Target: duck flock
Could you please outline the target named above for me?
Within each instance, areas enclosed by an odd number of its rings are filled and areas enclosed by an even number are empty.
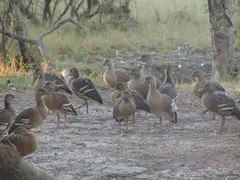
[[[10,94],[6,94],[4,100],[4,108],[0,110],[0,143],[16,148],[20,156],[23,157],[37,150],[38,142],[36,134],[31,131],[32,128],[38,128],[50,113],[56,114],[57,118],[57,126],[59,129],[60,123],[60,115],[64,117],[64,127],[67,127],[67,115],[69,114],[78,116],[77,109],[86,106],[86,113],[88,113],[89,99],[97,102],[100,104],[104,104],[100,93],[93,83],[89,78],[79,77],[79,71],[75,68],[66,68],[59,74],[52,72],[46,72],[39,67],[33,70],[33,84],[35,95],[36,106],[27,108],[17,115],[13,103],[14,99],[14,95]],[[167,66],[165,70],[165,78],[163,82],[154,76],[152,72],[153,63],[150,55],[144,54],[140,60],[144,65],[141,67],[135,67],[128,71],[115,69],[112,59],[105,59],[103,63],[107,68],[103,75],[103,81],[109,86],[112,104],[112,118],[119,123],[126,121],[126,132],[128,132],[128,120],[131,119],[133,121],[140,116],[141,111],[145,111],[145,116],[149,113],[154,114],[160,121],[162,127],[162,118],[167,117],[170,123],[178,123],[178,108],[176,102],[177,98],[179,98],[178,91],[172,78],[171,66]],[[220,131],[224,130],[225,116],[233,116],[240,120],[240,111],[237,107],[235,102],[226,91],[220,83],[208,81],[204,77],[204,73],[199,69],[195,69],[190,76],[195,79],[192,88],[192,97],[196,97],[201,100],[204,107],[202,114],[209,112],[213,112],[213,119],[215,119],[215,113],[221,117]],[[67,94],[76,96],[84,101],[84,104],[78,107],[74,107],[69,99]]]

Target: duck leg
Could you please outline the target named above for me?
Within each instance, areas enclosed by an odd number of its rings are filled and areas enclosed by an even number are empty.
[[[215,114],[216,113],[212,113],[213,117],[212,115],[212,118],[214,121],[216,119]]]
[[[160,123],[161,128],[162,126],[162,116],[159,117]]]
[[[67,124],[66,126],[67,122],[67,113],[65,111],[64,116],[64,127],[67,128]]]
[[[57,113],[57,128],[61,127],[60,126],[60,116],[58,112]]]
[[[86,99],[83,101],[85,101],[86,109],[86,114],[88,114],[89,113],[88,108],[88,103]]]
[[[225,117],[223,116],[221,120],[220,129],[220,131],[222,131],[226,128],[224,128],[225,121]]]

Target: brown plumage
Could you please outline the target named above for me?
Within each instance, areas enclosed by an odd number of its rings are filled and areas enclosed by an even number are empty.
[[[36,68],[33,73],[33,84],[35,84],[37,79],[40,78],[47,82],[48,81],[54,81],[58,86],[58,87],[66,92],[71,95],[72,93],[72,92],[68,86],[62,75],[57,74],[53,72],[44,72],[42,68]],[[39,88],[43,87],[45,83],[43,84],[38,83],[37,82],[38,86],[34,85],[34,86],[35,91],[38,87]]]
[[[214,83],[208,82],[198,91],[203,94],[201,100],[206,110],[203,111],[203,115],[204,114],[209,111],[210,111],[217,114],[222,118],[220,127],[220,131],[224,129],[225,117],[228,116],[236,116],[239,121],[240,119],[240,112],[236,105],[234,101],[229,95],[227,92],[217,91],[216,91]]]
[[[201,98],[203,94],[203,92],[198,90],[200,89],[207,83],[212,83],[214,87],[215,90],[218,91],[226,92],[226,91],[221,84],[217,83],[218,82],[213,82],[207,81],[204,77],[203,71],[199,69],[196,69],[192,72],[191,77],[195,78],[195,82],[193,83],[192,90],[192,94],[196,96],[197,98],[201,99]],[[213,113],[213,118],[211,119],[215,119],[215,113]]]
[[[14,133],[7,136],[0,140],[2,144],[9,144],[9,142],[13,145],[15,146],[21,157],[24,157],[31,153],[32,153],[37,150],[38,141],[36,136],[34,133],[30,132],[26,129],[23,127],[18,127],[12,132]]]
[[[203,71],[199,69],[195,69],[192,73],[191,75],[194,79],[195,77],[195,81],[193,85],[192,92],[194,95],[201,99],[201,98],[203,94],[203,93],[198,90],[201,88],[208,82],[204,77]],[[226,91],[221,84],[220,84],[216,82],[209,82],[213,84],[215,90],[218,91],[226,92]]]
[[[169,96],[171,99],[175,99],[177,96],[177,90],[175,86],[174,82],[172,78],[171,72],[171,68],[172,67],[168,66],[167,67],[165,70],[165,77],[164,82],[160,85],[158,89],[161,94],[165,94]]]
[[[50,111],[55,112],[56,112],[58,120],[57,125],[58,129],[59,128],[60,120],[60,114],[58,113],[63,113],[64,115],[64,127],[68,127],[66,126],[67,118],[67,114],[70,113],[76,115],[78,115],[72,104],[66,95],[61,92],[55,92],[58,86],[53,82],[47,84],[45,84],[44,88],[48,90],[49,94],[50,95],[44,95],[42,98],[43,101],[46,106]]]
[[[14,95],[10,94],[6,94],[4,98],[4,109],[0,109],[0,135],[1,135],[7,130],[10,128],[13,122],[16,117],[16,112],[12,105],[12,101],[14,100]]]
[[[119,122],[119,123],[125,120],[126,120],[127,124],[128,125],[128,120],[130,116],[134,116],[134,115],[137,110],[136,106],[131,97],[130,93],[126,90],[121,93],[121,96],[115,105],[114,105],[112,113],[113,113],[113,118],[117,121],[115,122]],[[127,129],[128,127],[127,125]]]
[[[148,102],[152,113],[160,119],[161,126],[162,124],[162,116],[166,116],[169,118],[169,122],[176,123],[177,123],[177,107],[174,101],[169,96],[165,94],[161,94],[157,89],[156,87],[156,83],[153,76],[149,76],[145,78],[145,80],[149,85],[149,91],[147,96],[147,100]]]
[[[141,70],[140,69],[141,78],[140,76],[140,81],[144,82],[146,77],[151,76],[153,76],[156,82],[156,88],[158,89],[161,83],[161,81],[152,74],[152,68],[153,64],[151,56],[147,54],[143,54],[145,55],[142,55],[139,61],[140,61],[144,63]]]
[[[131,73],[130,71],[132,77],[130,81],[126,84],[128,84],[128,88],[133,90],[137,90],[135,91],[139,92],[146,100],[147,96],[149,87],[148,84],[141,81],[140,80],[141,75],[140,73],[140,69],[138,67],[131,69]]]
[[[79,98],[84,100],[84,105],[86,105],[86,113],[88,113],[88,100],[90,99],[95,101],[99,103],[99,104],[103,104],[103,102],[102,98],[100,94],[90,79],[88,78],[79,77],[79,74],[76,68],[71,68],[70,73],[71,78],[69,80],[69,86],[70,88]]]
[[[36,105],[36,107],[28,108],[19,113],[16,118],[8,132],[8,134],[10,134],[18,127],[23,127],[27,129],[35,128],[35,127],[39,126],[46,117],[47,117],[48,113],[48,109],[42,100],[42,96],[44,95],[48,95],[49,94],[45,89],[41,88],[39,89],[38,89],[35,95]]]
[[[128,91],[130,95],[130,99],[131,97],[134,101],[136,105],[136,108],[139,110],[143,110],[149,113],[151,112],[150,109],[150,108],[147,102],[142,95],[138,92],[134,90],[128,89],[126,84],[122,82],[118,82],[116,86],[114,91],[112,91],[111,96],[112,96],[112,100],[113,104],[116,104],[117,99],[121,97],[121,93],[124,91]]]
[[[113,61],[109,59],[105,59],[103,65],[106,66],[107,66],[107,70],[104,72],[103,77],[103,81],[111,88],[115,88],[116,84],[119,82],[125,82],[125,83],[129,81],[130,80],[130,76],[128,72],[124,70],[120,69],[116,70],[114,67],[114,65]]]

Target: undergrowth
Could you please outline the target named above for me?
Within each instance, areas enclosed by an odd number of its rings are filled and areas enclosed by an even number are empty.
[[[104,69],[98,67],[104,57],[114,57],[117,49],[120,53],[129,51],[141,54],[151,51],[163,53],[171,51],[179,46],[186,44],[193,50],[198,50],[205,51],[211,47],[211,41],[209,20],[209,16],[205,11],[204,2],[197,0],[138,0],[131,5],[132,17],[130,21],[123,22],[122,26],[128,27],[124,29],[107,24],[97,24],[96,18],[81,25],[84,30],[79,30],[74,24],[67,24],[62,27],[45,38],[44,42],[48,50],[52,60],[56,63],[58,72],[65,67],[75,66],[79,69],[90,68],[93,72],[87,73],[81,70],[80,74],[91,78],[93,82],[100,86],[105,86],[102,80],[102,74]],[[0,67],[0,76],[4,76],[0,81],[0,89],[6,86],[6,79],[10,78],[21,89],[28,89],[27,85],[31,84],[31,73],[27,73],[22,70],[22,66],[19,71],[11,62],[9,66]],[[27,34],[31,37],[39,37],[39,34],[49,29],[53,25],[47,25],[37,28],[33,26],[26,20],[25,25]],[[235,13],[233,17],[234,24],[239,24],[239,13]],[[16,46],[12,46],[9,53],[13,56],[18,51],[16,48],[17,44],[15,41]],[[39,57],[38,47],[34,47],[31,51],[32,54]],[[238,32],[235,32],[235,37],[240,37]],[[83,58],[87,58],[89,62],[83,62]]]

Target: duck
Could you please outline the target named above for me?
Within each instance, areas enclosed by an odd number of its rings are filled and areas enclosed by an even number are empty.
[[[165,94],[169,96],[172,100],[173,99],[177,98],[177,90],[174,82],[172,78],[171,71],[171,67],[169,66],[167,66],[165,70],[165,78],[163,82],[159,87],[158,89],[161,94]]]
[[[96,88],[92,81],[88,78],[83,77],[79,77],[79,74],[77,69],[75,68],[71,68],[70,73],[70,78],[68,84],[72,92],[74,92],[76,96],[77,96],[81,99],[84,100],[84,105],[82,106],[86,105],[86,111],[87,115],[89,113],[88,108],[88,100],[90,99],[99,103],[99,104],[103,104],[103,101],[101,96],[99,92]],[[80,107],[82,107],[81,105]]]
[[[221,118],[220,131],[224,131],[225,117],[230,116],[235,116],[239,121],[240,119],[240,111],[237,107],[235,102],[230,96],[227,92],[219,91],[218,92],[215,88],[217,87],[213,84],[215,83],[208,82],[198,91],[203,94],[201,98],[201,99],[203,106],[207,109],[203,110],[202,114],[204,114],[210,111],[211,112],[218,114]]]
[[[110,59],[105,59],[103,63],[103,66],[107,66],[107,68],[105,72],[103,74],[103,79],[104,83],[110,87],[111,88],[115,88],[116,84],[119,82],[125,82],[125,83],[129,81],[130,79],[129,71],[128,73],[127,71],[120,69],[115,69],[113,61]]]
[[[134,90],[140,93],[144,98],[145,99],[147,98],[148,90],[149,89],[148,84],[143,82],[140,80],[141,76],[140,69],[139,67],[134,67],[136,68],[132,68],[130,72],[131,76],[130,82],[129,80],[127,84],[129,89]]]
[[[192,86],[192,90],[191,94],[195,96],[199,99],[201,99],[202,95],[203,95],[202,91],[199,91],[199,89],[201,89],[207,82],[212,83],[215,88],[215,90],[219,91],[226,92],[226,91],[222,85],[216,82],[207,81],[204,77],[203,71],[201,69],[197,68],[192,72],[191,77],[195,78],[195,81]],[[212,118],[214,121],[215,117],[215,113],[213,113]]]
[[[67,125],[66,126],[67,118],[67,114],[70,113],[74,115],[78,115],[78,114],[73,106],[71,102],[65,94],[61,92],[56,92],[56,90],[59,90],[58,87],[55,82],[47,82],[44,86],[43,88],[47,90],[49,94],[50,95],[44,95],[42,98],[43,101],[46,106],[52,113],[56,112],[57,118],[57,128],[61,127],[60,126],[60,113],[63,113],[64,115],[64,126],[66,129]]]
[[[177,105],[176,105],[174,100],[171,99],[168,95],[160,93],[156,87],[156,82],[154,78],[154,76],[149,76],[145,78],[145,82],[149,84],[149,89],[147,97],[147,101],[150,107],[151,111],[154,115],[160,119],[160,124],[162,127],[162,118],[163,116],[167,116],[169,120],[169,123],[177,123],[178,120],[177,115]]]
[[[137,110],[139,110],[139,113],[142,110],[148,113],[151,113],[150,108],[147,101],[144,98],[140,93],[134,90],[128,88],[126,84],[122,82],[118,82],[115,88],[115,90],[113,90],[111,94],[112,98],[113,105],[114,103],[115,105],[121,96],[121,93],[126,90],[127,91],[129,92],[130,96],[130,98],[132,98],[136,106]]]
[[[131,100],[131,96],[129,92],[130,91],[125,90],[121,93],[121,97],[117,100],[117,102],[114,106],[112,112],[113,117],[116,121],[117,122],[121,123],[122,121],[126,120],[126,124],[128,125],[128,122],[129,117],[134,116],[134,115],[137,110],[136,105],[132,99]],[[127,130],[128,128],[128,126],[127,125]]]
[[[143,65],[140,71],[141,76],[140,79],[141,82],[144,82],[146,77],[151,76],[153,76],[156,82],[156,85],[157,89],[158,89],[161,83],[161,81],[152,74],[152,68],[153,62],[151,56],[149,54],[145,54],[143,55],[142,55],[139,61],[144,63],[143,64]]]
[[[2,135],[7,129],[8,131],[11,126],[13,122],[16,117],[16,112],[12,105],[12,101],[13,102],[15,98],[13,94],[6,94],[4,98],[4,108],[2,109],[0,109],[0,135]]]
[[[60,89],[71,95],[72,95],[72,92],[68,86],[64,78],[61,74],[56,74],[58,73],[45,71],[40,67],[39,67],[35,69],[33,73],[33,81],[34,89],[40,88],[44,86],[45,82],[49,81],[53,81],[57,84]],[[41,79],[41,82],[43,79],[42,85],[41,83],[37,83],[35,82],[39,79]],[[35,87],[34,83],[38,84],[39,87]]]
[[[20,157],[24,157],[36,151],[38,144],[37,136],[32,132],[30,132],[26,129],[23,127],[17,127],[11,134],[1,139],[0,142],[4,144],[9,144],[9,142],[16,147],[16,148],[19,153]]]
[[[203,95],[199,89],[203,87],[207,82],[212,83],[214,86],[216,91],[219,91],[226,92],[225,88],[220,84],[216,82],[211,82],[206,80],[204,77],[203,71],[200,69],[196,69],[192,72],[191,77],[195,78],[195,82],[193,83],[192,92],[194,95],[200,99],[201,99],[202,95]]]
[[[36,91],[35,96],[36,106],[34,107],[29,108],[25,109],[17,115],[13,123],[8,132],[8,134],[10,134],[18,127],[23,127],[29,130],[32,128],[34,128],[38,127],[47,116],[49,114],[49,110],[48,109],[41,98],[45,95],[49,95],[49,94],[45,89],[41,88],[40,88]]]

